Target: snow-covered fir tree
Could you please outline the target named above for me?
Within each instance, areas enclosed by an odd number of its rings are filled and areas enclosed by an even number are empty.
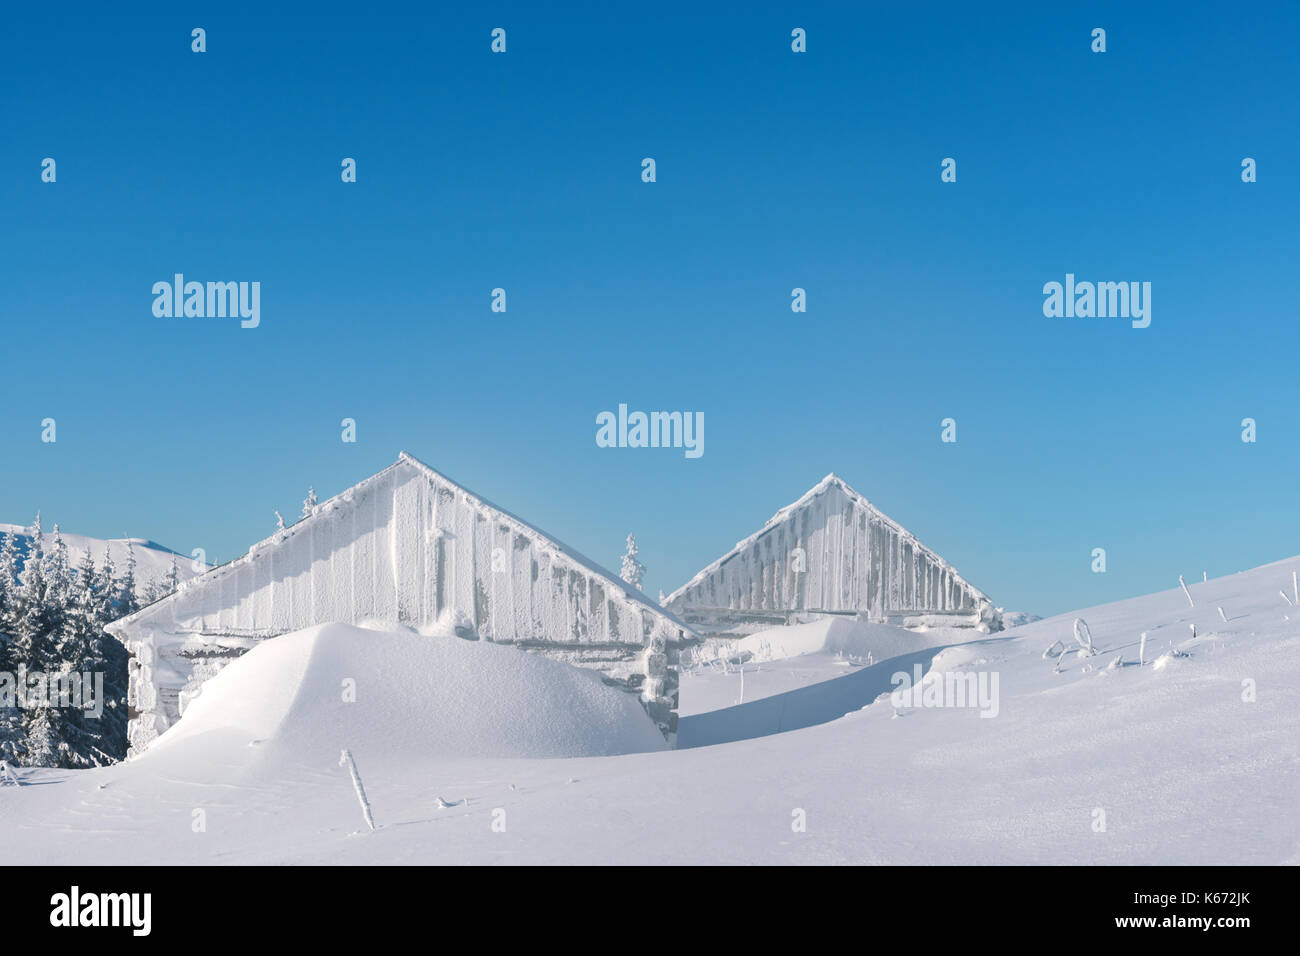
[[[16,534],[7,530],[0,538],[0,636],[10,635],[11,614],[17,591],[18,556]]]
[[[630,533],[627,537],[627,550],[622,559],[620,576],[623,581],[638,590],[642,587],[642,583],[645,567],[637,558],[638,548],[634,536]]]
[[[136,590],[135,574],[136,564],[132,543],[127,540],[127,564],[122,576],[117,582],[118,586],[116,590],[116,609],[119,616],[125,616],[139,610],[140,606]]]
[[[61,610],[51,599],[49,584],[46,578],[47,563],[44,551],[41,523],[39,512],[30,533],[31,541],[19,578],[21,592],[13,622],[13,642],[19,659],[30,669],[44,670],[45,665],[54,658],[52,646],[53,636],[60,622]]]
[[[118,579],[106,552],[103,565],[97,568],[91,555],[85,555],[74,569],[69,566],[68,550],[57,525],[47,548],[38,516],[23,554],[15,534],[6,534],[0,542],[0,672],[16,676],[21,669],[29,675],[26,688],[13,687],[13,699],[0,699],[0,760],[16,765],[74,768],[107,764],[126,756],[127,651],[103,631],[106,625],[139,605],[134,593],[134,557],[129,560],[126,577]],[[32,687],[31,675],[39,675],[40,686],[53,675],[70,682],[72,675],[91,674],[89,692],[82,677],[82,707],[61,707],[59,699],[28,698],[20,691]],[[102,682],[102,698],[95,692],[96,674]],[[97,712],[86,712],[92,704]]]
[[[313,486],[309,486],[309,490],[307,496],[303,502],[300,518],[304,518],[310,516],[314,507],[319,503]]]
[[[156,579],[147,586],[145,594],[144,606],[154,603],[168,596],[177,590],[179,583],[179,576],[175,556],[173,556],[170,571],[166,576]]]
[[[18,659],[13,639],[19,596],[17,536],[7,531],[0,542],[0,673],[15,674]],[[0,760],[16,765],[21,754],[23,740],[22,715],[16,706],[6,706],[6,702],[0,700]]]

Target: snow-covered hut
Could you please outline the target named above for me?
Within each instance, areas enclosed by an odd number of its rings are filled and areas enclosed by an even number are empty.
[[[246,555],[192,579],[171,595],[109,626],[109,631],[132,652],[129,692],[131,754],[141,752],[176,720],[207,679],[258,642],[319,623],[385,621],[514,646],[601,672],[604,682],[637,695],[670,744],[676,739],[677,653],[690,631],[681,621],[571,549],[402,452],[395,464],[315,507],[302,519],[252,547]]]
[[[795,502],[777,512],[762,529],[705,568],[665,600],[664,605],[702,634],[733,634],[807,620],[827,614],[860,616],[904,626],[971,626],[993,631],[1001,629],[1000,614],[984,593],[967,582],[954,568],[879,510],[835,474],[830,474]]]

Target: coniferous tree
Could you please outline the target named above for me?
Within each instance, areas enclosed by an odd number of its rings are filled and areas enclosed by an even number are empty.
[[[94,611],[96,619],[106,625],[121,616],[116,609],[117,582],[115,569],[108,546],[106,544],[103,563],[98,567],[95,584],[90,593],[94,604]]]
[[[620,577],[626,583],[639,590],[642,585],[642,581],[645,570],[645,566],[637,558],[639,550],[633,534],[628,534],[627,539],[627,551],[623,557]]]
[[[98,573],[91,553],[87,549],[76,569],[71,592],[72,598],[68,605],[65,625],[58,649],[61,660],[77,662],[86,656],[95,637],[102,628],[102,624],[95,614],[92,594],[98,583]]]
[[[18,597],[18,560],[16,535],[10,531],[6,531],[0,540],[0,635],[9,636],[13,633],[14,613]]]
[[[13,642],[19,595],[17,538],[13,532],[6,532],[0,542],[0,674],[7,675],[8,684],[4,689],[7,699],[0,700],[0,760],[17,765],[22,753],[23,732],[21,715],[16,700],[7,697],[17,693],[17,659]]]
[[[6,535],[0,544],[0,671],[17,677],[18,669],[26,669],[26,683],[10,706],[0,699],[0,759],[16,765],[74,768],[106,764],[126,757],[128,652],[103,630],[108,623],[140,607],[135,592],[135,558],[129,541],[126,572],[118,579],[108,551],[100,568],[87,553],[74,568],[70,567],[67,547],[57,526],[47,547],[38,515],[25,556],[20,553],[17,535]],[[63,700],[59,690],[81,688],[80,700]],[[162,583],[165,588],[178,577],[175,567]],[[43,686],[48,693],[26,693]]]
[[[44,550],[39,512],[31,532],[31,541],[20,577],[21,587],[14,627],[14,644],[17,657],[28,669],[41,670],[53,659],[52,636],[58,622],[59,612],[51,605],[48,582],[46,578],[47,563]]]
[[[31,542],[21,576],[22,585],[19,615],[16,622],[14,645],[16,664],[42,676],[57,672],[59,661],[56,642],[63,623],[67,590],[65,571],[59,565],[59,556],[46,552],[39,512],[31,532]],[[23,762],[30,766],[56,766],[59,755],[59,749],[48,702],[38,700],[33,704],[30,700],[21,715]],[[66,549],[62,555],[64,566],[66,562]]]
[[[309,486],[308,496],[304,499],[300,519],[310,516],[314,507],[319,503],[313,486]]]
[[[106,546],[102,566],[98,569],[93,585],[86,591],[84,612],[88,620],[94,621],[94,632],[89,638],[83,668],[86,672],[103,674],[103,712],[96,720],[87,722],[87,731],[92,750],[88,755],[93,763],[100,764],[125,759],[127,747],[127,728],[128,652],[118,641],[107,634],[103,628],[120,616],[114,605],[115,571],[109,551]]]
[[[61,748],[56,737],[50,708],[46,706],[38,706],[27,711],[24,719],[23,763],[28,766],[43,767],[58,767]]]
[[[122,576],[118,583],[116,598],[116,609],[118,617],[124,617],[140,609],[140,605],[136,590],[136,583],[135,576],[136,562],[132,542],[127,540],[127,563]]]

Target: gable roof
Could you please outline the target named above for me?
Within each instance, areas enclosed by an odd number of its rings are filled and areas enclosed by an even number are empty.
[[[190,589],[206,587],[235,573],[263,549],[278,545],[309,529],[316,523],[324,520],[340,505],[351,500],[355,494],[379,482],[391,472],[404,466],[413,468],[436,484],[445,486],[474,506],[490,510],[496,519],[512,526],[512,530],[540,539],[553,547],[553,554],[586,572],[602,578],[610,586],[618,588],[630,600],[691,634],[694,630],[674,615],[591,560],[540,529],[478,495],[402,450],[396,462],[338,494],[314,506],[310,514],[250,547],[246,554],[184,582],[170,595],[108,625],[106,630],[117,637],[132,624],[177,600]]]
[[[701,583],[718,571],[721,567],[753,545],[761,538],[789,520],[799,511],[813,502],[816,498],[832,489],[840,489],[852,504],[866,510],[872,517],[927,554],[940,569],[949,573],[956,582],[984,600],[990,600],[983,592],[969,583],[932,549],[924,545],[919,539],[881,511],[833,472],[828,474],[797,500],[777,511],[760,530],[739,542],[728,552],[701,570],[696,575],[665,598],[665,604],[671,604],[693,587]]]

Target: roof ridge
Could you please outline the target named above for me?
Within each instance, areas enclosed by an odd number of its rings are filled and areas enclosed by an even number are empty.
[[[144,614],[179,599],[181,594],[213,575],[223,575],[247,560],[255,553],[267,547],[282,544],[309,524],[333,511],[331,505],[405,464],[430,475],[437,481],[449,485],[481,506],[490,510],[553,546],[556,552],[577,566],[604,579],[618,588],[628,598],[669,619],[686,630],[692,629],[648,596],[624,582],[611,572],[548,532],[494,503],[438,471],[407,452],[401,450],[396,461],[316,505],[308,515],[252,544],[244,554],[183,582],[177,590],[127,616],[110,623],[105,629],[116,636],[118,631]]]

